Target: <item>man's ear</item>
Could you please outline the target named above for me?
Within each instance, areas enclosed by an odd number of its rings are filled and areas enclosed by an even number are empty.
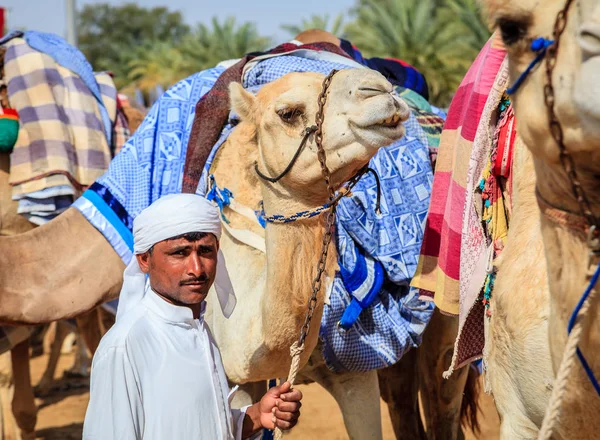
[[[245,90],[240,83],[232,82],[229,86],[229,93],[232,110],[240,116],[241,120],[253,123],[255,122],[256,98],[253,94]]]
[[[149,273],[149,267],[150,251],[147,251],[146,253],[140,254],[135,255],[135,257],[142,272],[146,274]]]

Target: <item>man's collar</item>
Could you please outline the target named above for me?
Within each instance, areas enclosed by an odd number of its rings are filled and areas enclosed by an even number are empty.
[[[166,321],[173,323],[186,323],[190,324],[194,321],[193,312],[189,307],[177,305],[171,303],[167,301],[151,289],[149,289],[144,297],[143,301],[150,310]],[[206,303],[204,300],[201,305],[200,321],[204,320],[204,315],[206,307]]]

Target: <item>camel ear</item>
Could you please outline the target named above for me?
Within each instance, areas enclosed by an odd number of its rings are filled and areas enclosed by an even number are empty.
[[[229,86],[229,91],[231,106],[232,110],[239,115],[242,121],[253,122],[255,112],[256,98],[252,93],[246,91],[240,83],[232,82]]]

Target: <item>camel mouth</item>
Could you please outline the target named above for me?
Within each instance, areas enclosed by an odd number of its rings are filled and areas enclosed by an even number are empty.
[[[399,111],[396,111],[392,116],[378,122],[372,125],[373,126],[379,126],[389,128],[397,128],[400,123],[401,123],[402,119],[402,117]]]
[[[407,119],[400,110],[396,110],[392,115],[385,118],[369,118],[366,120],[357,120],[351,121],[352,125],[355,125],[357,128],[365,130],[382,129],[396,129],[400,126],[403,121]]]

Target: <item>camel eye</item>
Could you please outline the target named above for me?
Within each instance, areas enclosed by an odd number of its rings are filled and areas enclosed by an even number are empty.
[[[287,108],[278,112],[279,117],[286,123],[291,124],[296,122],[300,117],[303,113],[302,109],[298,108]]]
[[[519,21],[512,19],[502,18],[497,21],[497,25],[500,30],[503,41],[506,46],[510,46],[517,43],[526,37],[528,27],[528,23],[523,21]]]

